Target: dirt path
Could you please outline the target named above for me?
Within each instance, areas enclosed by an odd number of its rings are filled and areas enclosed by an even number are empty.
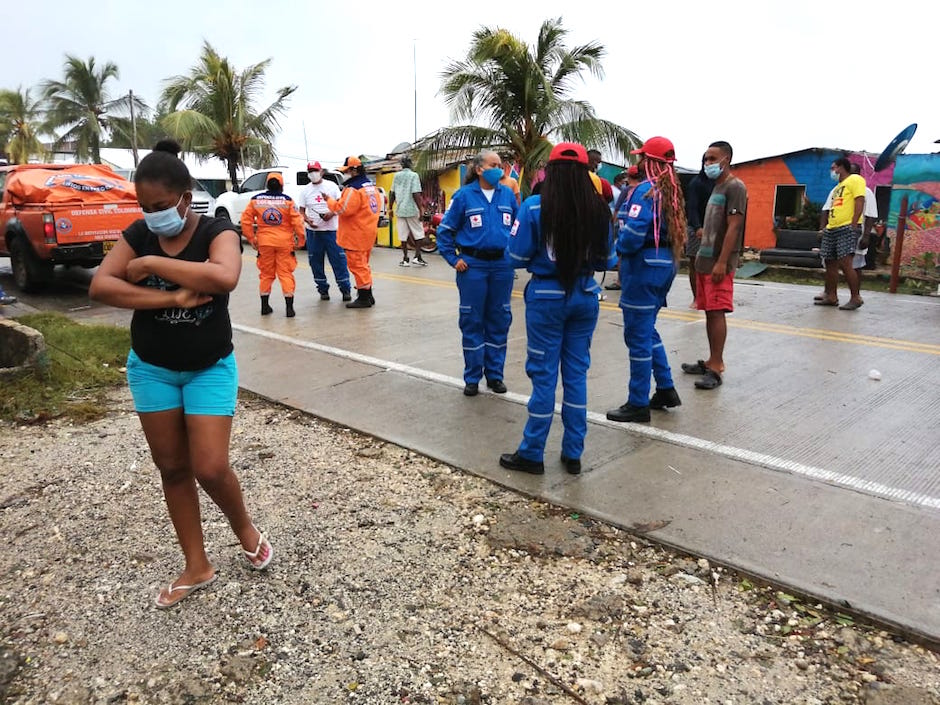
[[[892,637],[687,557],[678,556],[613,528],[522,497],[402,449],[259,400],[242,399],[236,419],[232,458],[256,521],[272,538],[277,553],[269,574],[251,573],[218,509],[204,502],[205,538],[221,579],[166,614],[151,606],[159,586],[177,575],[180,559],[149,454],[126,392],[121,391],[108,418],[86,425],[0,428],[0,523],[9,548],[0,557],[0,613],[4,634],[0,673],[0,701],[11,703],[364,703],[649,704],[782,704],[861,703],[917,705],[940,703],[940,672],[936,655]]]

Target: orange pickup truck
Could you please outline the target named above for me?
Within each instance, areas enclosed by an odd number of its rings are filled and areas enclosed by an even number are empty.
[[[90,268],[97,266],[128,226],[142,216],[133,184],[103,165],[30,165],[0,166],[0,256],[10,256],[15,284],[23,291],[37,291],[50,281],[55,264]]]

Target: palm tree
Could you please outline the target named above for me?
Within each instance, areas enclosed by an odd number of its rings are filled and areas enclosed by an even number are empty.
[[[296,85],[278,88],[276,100],[262,111],[255,112],[254,104],[264,88],[264,74],[270,63],[271,59],[246,67],[241,73],[206,41],[198,62],[186,76],[179,75],[166,80],[160,105],[169,113],[162,124],[170,134],[179,140],[184,149],[203,156],[216,157],[225,162],[234,188],[238,186],[237,169],[240,164],[267,166],[275,161],[273,141],[279,127],[278,118],[285,113],[287,98],[297,89]]]
[[[129,114],[131,99],[128,95],[112,100],[107,85],[111,79],[117,79],[119,75],[118,67],[111,61],[97,69],[94,57],[89,57],[86,63],[74,56],[66,55],[63,81],[48,81],[43,84],[44,95],[48,102],[48,125],[51,130],[65,129],[56,142],[57,146],[69,142],[74,143],[76,156],[79,160],[91,159],[93,163],[100,163],[100,147],[102,142],[107,140],[111,130],[111,121],[115,118],[123,118]],[[138,114],[146,112],[147,106],[136,96],[132,101]]]
[[[27,163],[32,156],[44,156],[45,148],[39,138],[43,131],[43,115],[40,102],[32,99],[31,90],[20,87],[16,90],[0,90],[0,150],[4,151],[10,163]]]
[[[525,42],[503,29],[480,28],[475,32],[466,60],[453,62],[444,70],[441,92],[451,109],[453,121],[466,123],[444,128],[419,141],[417,148],[419,169],[432,163],[488,148],[512,157],[523,166],[523,173],[535,173],[539,163],[547,160],[553,140],[574,141],[624,157],[641,142],[635,133],[612,122],[598,118],[590,104],[570,97],[576,81],[584,70],[599,78],[603,77],[601,61],[607,51],[596,41],[569,49],[563,44],[567,33],[559,19],[543,21],[536,45],[530,49]],[[523,189],[528,193],[531,180],[523,179]]]

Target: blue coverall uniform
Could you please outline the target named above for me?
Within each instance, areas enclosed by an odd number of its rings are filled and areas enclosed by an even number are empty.
[[[542,239],[540,217],[541,195],[534,195],[523,201],[511,235],[508,250],[514,268],[526,268],[533,275],[525,289],[527,345],[526,371],[534,386],[528,404],[528,418],[517,454],[528,460],[541,462],[555,407],[555,395],[559,366],[562,374],[563,396],[561,415],[563,426],[562,455],[570,459],[581,459],[587,427],[587,372],[590,365],[590,347],[599,312],[598,293],[602,290],[593,278],[594,269],[608,269],[616,265],[616,256],[611,246],[608,259],[587,264],[570,292],[566,292],[558,280],[555,262]]]
[[[459,295],[459,326],[461,330],[464,359],[464,380],[466,384],[479,383],[484,374],[489,383],[503,379],[508,333],[512,318],[510,303],[514,275],[505,249],[518,208],[515,195],[509,188],[497,184],[489,201],[476,181],[459,189],[454,195],[450,206],[437,230],[437,240],[440,254],[452,267],[462,258],[469,267],[455,276]]]
[[[658,388],[666,389],[674,386],[664,346],[655,326],[656,318],[660,308],[666,305],[666,297],[677,271],[672,253],[667,225],[658,211],[658,197],[650,182],[643,182],[636,187],[630,197],[621,207],[617,214],[619,229],[617,252],[621,257],[620,281],[621,285],[620,306],[623,314],[625,342],[629,352],[630,372],[628,404],[637,407],[649,407],[651,371]],[[655,238],[655,230],[659,231],[658,247]]]

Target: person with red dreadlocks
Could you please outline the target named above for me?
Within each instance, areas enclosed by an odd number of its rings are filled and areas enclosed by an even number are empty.
[[[620,422],[650,422],[650,408],[661,410],[681,406],[681,401],[675,388],[664,346],[655,326],[659,309],[666,305],[666,296],[676,275],[687,228],[683,194],[674,168],[675,152],[672,141],[658,135],[649,139],[632,154],[640,154],[638,166],[642,180],[616,213],[618,231],[617,252],[621,258],[620,274],[621,294],[620,304],[624,322],[624,335],[630,362],[628,402],[606,414],[609,420]],[[656,391],[650,399],[651,373],[656,382]]]

